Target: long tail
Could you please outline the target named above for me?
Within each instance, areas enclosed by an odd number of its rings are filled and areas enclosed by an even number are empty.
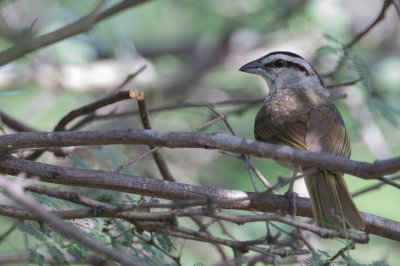
[[[343,173],[335,173],[328,171],[310,169],[304,170],[304,172],[307,189],[310,195],[315,221],[318,226],[329,227],[337,227],[344,228],[343,220],[351,227],[357,230],[363,230],[365,225],[360,215],[358,210],[353,201],[343,177]]]

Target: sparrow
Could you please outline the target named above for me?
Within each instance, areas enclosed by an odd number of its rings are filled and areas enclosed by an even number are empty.
[[[329,98],[329,93],[322,78],[310,63],[295,53],[283,51],[275,51],[244,65],[238,70],[249,73],[260,75],[266,82],[269,88],[269,93],[262,105],[255,119],[254,132],[256,140],[316,152],[329,153],[344,157],[349,159],[351,152],[349,138],[341,114]],[[342,173],[326,169],[316,169],[292,163],[284,163],[283,165],[291,169],[300,169],[303,173],[307,189],[310,196],[315,221],[318,226],[334,228],[344,228],[346,224],[357,230],[363,230],[365,225],[347,187]]]

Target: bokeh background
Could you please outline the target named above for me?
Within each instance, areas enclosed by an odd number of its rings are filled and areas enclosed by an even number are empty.
[[[251,0],[243,1],[215,0],[164,0],[148,2],[118,14],[98,24],[88,32],[33,52],[13,62],[0,67],[0,107],[2,111],[40,131],[51,131],[60,119],[71,110],[107,95],[122,83],[127,76],[145,65],[146,69],[126,85],[125,89],[137,88],[145,92],[148,108],[180,102],[212,102],[233,99],[253,99],[266,97],[268,89],[264,81],[238,71],[239,66],[275,50],[285,50],[297,53],[313,63],[322,75],[334,70],[340,56],[340,43],[347,43],[374,21],[384,1],[368,0],[346,1],[342,0],[308,1]],[[346,64],[340,73],[326,78],[327,84],[356,80],[362,75],[364,80],[354,85],[334,89],[333,94],[341,96],[335,102],[343,116],[351,139],[352,159],[369,162],[400,155],[399,110],[400,106],[400,18],[392,6],[387,10],[385,18],[355,45],[352,50],[357,60]],[[97,1],[1,0],[0,5],[0,50],[4,50],[20,40],[50,32],[76,20],[90,12]],[[235,157],[217,152],[197,149],[162,149],[173,175],[179,182],[250,191],[254,190],[243,161]],[[144,152],[146,147],[122,146],[74,148],[67,158],[55,158],[50,152],[39,159],[46,162],[108,170],[113,170],[130,157]],[[198,107],[151,113],[153,129],[169,131],[183,131],[216,117],[208,108]],[[359,210],[400,221],[400,192],[393,187],[385,186],[379,189],[357,196],[355,200]],[[357,247],[351,254],[359,263],[371,263],[375,260],[384,260],[392,265],[400,264],[400,244],[372,235],[370,244]],[[215,105],[217,112],[228,114],[228,120],[238,136],[253,139],[253,120],[262,102],[248,104]],[[209,244],[187,241],[183,258],[186,263],[200,261],[211,264],[219,261],[219,256]],[[139,116],[130,114],[92,121],[81,130],[141,127]],[[253,158],[255,164],[272,184],[279,176],[290,176],[290,172],[270,160]],[[161,177],[152,160],[145,160],[127,168],[125,172],[157,178]],[[25,249],[23,234],[17,231],[0,244],[0,252],[13,252]],[[126,101],[100,110],[98,115],[117,114],[137,110],[136,101]],[[259,230],[265,230],[261,223],[234,229],[241,239],[257,236]],[[347,175],[346,180],[351,191],[355,192],[376,183]],[[334,252],[341,243],[337,241],[312,241],[318,248]],[[229,132],[222,122],[202,130],[209,132]],[[0,217],[0,233],[12,220]],[[298,181],[295,189],[302,195],[306,194],[304,185]],[[112,5],[118,1],[108,1],[105,5]]]

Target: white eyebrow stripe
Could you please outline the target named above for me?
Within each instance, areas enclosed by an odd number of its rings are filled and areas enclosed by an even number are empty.
[[[281,59],[285,61],[291,62],[295,64],[297,64],[305,68],[309,73],[313,74],[315,71],[313,67],[305,60],[301,58],[287,55],[282,53],[283,54],[274,54],[266,57],[262,59],[262,61],[265,65],[265,63],[273,62],[278,59]]]

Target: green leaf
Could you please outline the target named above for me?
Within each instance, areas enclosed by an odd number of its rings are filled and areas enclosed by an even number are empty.
[[[89,250],[84,246],[79,245],[79,244],[74,241],[72,241],[68,244],[67,251],[67,252],[73,256],[78,261],[83,259],[87,257],[89,253]]]
[[[51,256],[54,261],[55,265],[62,266],[69,265],[69,263],[67,262],[63,253],[60,249],[53,245],[47,243],[46,246],[47,250]]]
[[[369,265],[372,266],[389,266],[389,264],[387,264],[381,261],[375,261],[371,264]]]
[[[17,228],[23,232],[24,232],[32,236],[38,240],[42,242],[46,242],[47,240],[47,236],[45,235],[40,231],[27,224],[21,223],[23,222],[18,222],[17,224]]]
[[[317,51],[316,50],[317,55],[321,56],[332,55],[341,55],[343,53],[343,49],[341,48],[336,48],[329,45],[328,45],[320,47]]]
[[[67,157],[69,159],[73,161],[76,165],[77,166],[83,169],[89,169],[91,165],[89,161],[83,158],[76,156],[72,154],[68,154]]]
[[[29,262],[32,263],[36,264],[41,266],[44,265],[45,261],[45,257],[41,254],[36,251],[38,250],[30,249],[29,252]]]
[[[129,194],[125,194],[125,198],[133,204],[137,204],[138,202],[138,200],[133,197],[131,197],[133,196]],[[137,198],[137,195],[133,195],[136,196]]]
[[[66,239],[63,235],[62,235],[55,231],[51,231],[50,234],[50,235],[53,240],[58,246],[63,247],[64,243],[65,245]]]
[[[326,38],[324,39],[326,39],[331,42],[338,45],[342,46],[343,44],[343,43],[339,38],[328,33],[326,33],[322,35]]]
[[[321,250],[318,249],[318,253],[319,253],[326,257],[327,258],[332,257],[329,255],[330,254],[325,251]]]
[[[172,238],[166,235],[155,233],[154,232],[154,236],[157,242],[163,249],[169,253],[175,250],[176,250],[175,244],[174,243]]]
[[[54,199],[46,195],[42,194],[35,193],[31,193],[31,194],[35,199],[37,201],[40,203],[45,205],[55,210],[59,210],[61,209],[57,204]]]
[[[367,104],[372,113],[376,114],[384,118],[394,126],[399,127],[399,122],[400,110],[393,106],[386,100],[380,97],[369,97],[367,101]]]

